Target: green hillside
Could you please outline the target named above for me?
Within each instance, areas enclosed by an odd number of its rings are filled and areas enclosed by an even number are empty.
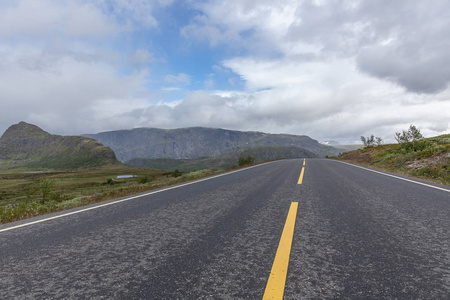
[[[443,135],[435,137],[423,139],[416,141],[414,147],[410,142],[402,145],[396,144],[389,144],[352,151],[341,154],[337,159],[389,171],[433,181],[448,185],[450,185],[450,135]]]
[[[96,140],[88,138],[75,136],[65,136],[53,135],[34,125],[23,122],[21,122],[8,128],[0,139],[0,167],[11,167],[43,168],[56,169],[67,169],[96,167],[108,164],[118,164],[114,152],[109,148],[104,146]]]

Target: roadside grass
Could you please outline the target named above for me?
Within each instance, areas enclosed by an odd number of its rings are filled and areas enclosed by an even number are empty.
[[[337,159],[375,168],[382,170],[419,178],[432,181],[450,186],[450,135],[442,135],[417,141],[416,151],[396,144],[390,144],[367,148],[343,153],[337,157]]]
[[[4,167],[0,168],[0,224],[6,223],[45,214],[121,197],[209,176],[223,172],[224,171],[204,170],[187,173],[141,168],[133,168],[122,165],[112,165],[99,168],[65,171],[18,169],[12,169]],[[124,175],[135,175],[125,178],[116,178]]]

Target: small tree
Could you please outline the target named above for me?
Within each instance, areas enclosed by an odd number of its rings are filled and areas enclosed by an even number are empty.
[[[402,133],[398,132],[395,133],[395,138],[399,144],[401,144],[408,143],[409,141],[409,137],[406,131],[402,130],[404,131]]]
[[[416,141],[422,140],[423,136],[422,134],[421,134],[419,129],[413,125],[410,125],[409,129],[407,131],[403,130],[402,133],[398,132],[395,133],[395,138],[400,145],[401,146],[405,148],[410,145],[412,146],[412,151],[415,151],[415,147]]]
[[[413,125],[410,125],[410,127],[408,131],[413,145],[413,151],[415,151],[415,142],[420,140],[424,137],[423,136],[420,132],[420,130]]]
[[[368,148],[381,145],[383,142],[382,138],[378,137],[376,137],[372,134],[371,136],[366,138],[363,136],[361,136],[361,141],[363,142],[364,146],[364,148]]]
[[[383,142],[382,138],[378,137],[376,137],[376,142],[377,146],[379,146],[383,144]]]

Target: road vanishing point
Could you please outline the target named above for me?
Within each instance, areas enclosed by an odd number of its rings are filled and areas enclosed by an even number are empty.
[[[450,299],[450,188],[441,185],[399,176],[327,159],[298,159],[276,161],[220,175],[89,206],[7,224],[0,226],[0,299]]]

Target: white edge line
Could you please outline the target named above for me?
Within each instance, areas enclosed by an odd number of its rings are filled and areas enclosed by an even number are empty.
[[[450,190],[448,189],[443,188],[439,187],[413,180],[390,174],[364,167],[346,162],[342,161],[335,160],[335,161],[349,165],[355,167],[370,171],[376,173],[387,176],[391,177],[405,181],[432,188],[444,191],[450,193]]]
[[[0,232],[3,232],[35,224],[72,215],[111,205],[143,197],[159,193],[178,188],[194,184],[205,181],[232,174],[238,172],[261,166],[275,162],[273,161],[237,170],[208,177],[192,181],[185,183],[172,186],[158,190],[125,198],[126,199],[122,199],[102,204],[87,208],[64,214],[26,223],[3,229],[0,229]]]

